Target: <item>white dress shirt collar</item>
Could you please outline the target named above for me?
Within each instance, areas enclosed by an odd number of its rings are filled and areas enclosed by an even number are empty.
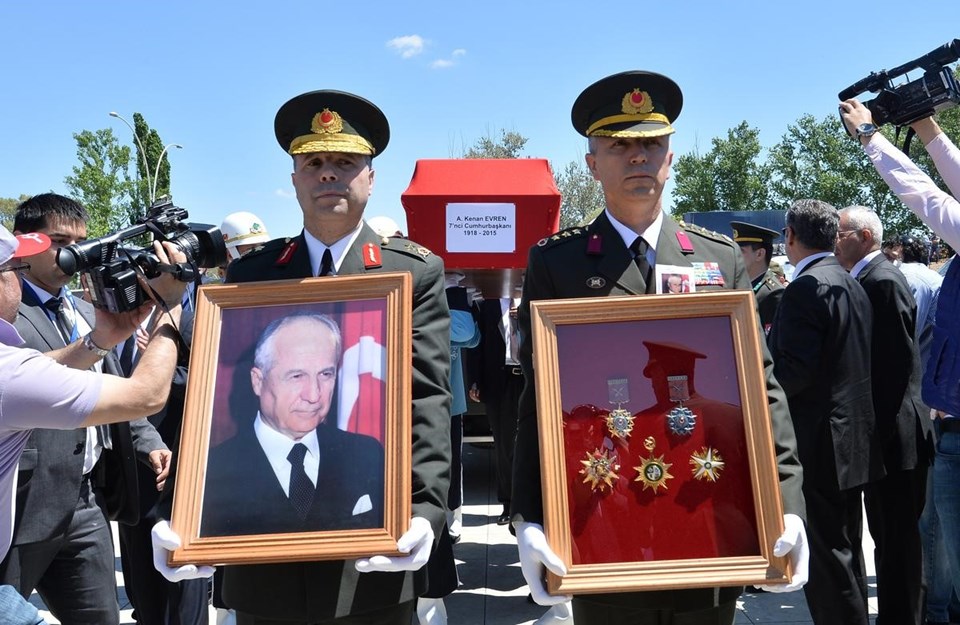
[[[315,429],[298,441],[294,441],[285,435],[275,430],[264,421],[259,411],[254,423],[255,434],[285,494],[289,496],[288,492],[291,473],[291,465],[287,458],[294,445],[302,442],[307,448],[307,453],[304,459],[304,470],[316,487],[319,468],[319,443]]]
[[[819,252],[810,255],[802,259],[796,264],[793,275],[795,279],[801,275],[805,268],[815,261],[830,256],[834,256],[833,252]]]
[[[850,271],[851,276],[856,279],[864,268],[878,255],[882,253],[881,250],[876,250],[869,253],[865,256],[852,267]]]
[[[617,220],[607,208],[606,214],[614,229],[619,233],[623,240],[626,247],[629,249],[638,235],[643,237],[644,241],[648,244],[650,252],[654,255],[653,260],[648,256],[648,261],[654,264],[655,259],[655,253],[664,217],[663,210],[659,211],[657,217],[645,231],[638,233]]]
[[[308,248],[313,276],[318,276],[320,272],[320,268],[324,250],[330,249],[333,260],[333,274],[339,274],[340,268],[348,250],[359,235],[364,223],[361,219],[353,231],[348,234],[337,241],[329,247],[304,229],[304,237]]]

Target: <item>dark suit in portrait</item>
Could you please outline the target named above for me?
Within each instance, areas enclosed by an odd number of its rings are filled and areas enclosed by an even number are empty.
[[[514,465],[512,520],[543,524],[541,476],[536,394],[533,372],[530,302],[550,299],[655,294],[654,280],[647,284],[629,249],[604,212],[587,226],[567,229],[542,241],[530,250],[519,317],[522,340],[520,354],[526,382],[520,401],[518,431]],[[664,214],[656,250],[656,263],[704,270],[693,273],[702,277],[695,286],[697,293],[727,289],[749,290],[750,286],[740,251],[728,237],[690,224],[676,222]],[[673,590],[661,592],[606,593],[574,596],[574,609],[578,624],[582,614],[591,615],[590,622],[601,623],[628,613],[633,609],[698,611],[711,609],[719,604],[732,604],[742,591],[742,587]],[[796,443],[784,395],[772,372],[772,362],[764,348],[764,362],[776,452],[779,464],[784,513],[805,516],[801,491],[802,471],[796,453]],[[707,271],[706,263],[716,263],[716,271]]]
[[[343,431],[331,425],[321,425],[316,430],[320,451],[320,465],[314,498],[306,517],[301,520],[277,478],[263,449],[258,441],[251,422],[240,427],[239,433],[211,450],[207,470],[200,536],[222,536],[376,528],[383,526],[384,478],[383,450],[377,440],[369,436]]]
[[[887,477],[865,486],[864,499],[870,532],[875,542],[879,610],[878,623],[918,624],[923,622],[923,563],[918,522],[924,506],[927,471],[932,455],[933,425],[920,401],[921,370],[915,333],[917,306],[904,275],[881,254],[877,254],[856,276],[872,304],[874,326],[871,350],[871,368],[873,403]]]
[[[92,471],[83,476],[84,453],[88,429],[64,430],[33,429],[19,464],[15,525],[12,547],[2,565],[2,583],[13,585],[26,597],[36,588],[52,612],[63,622],[101,624],[117,623],[119,616],[117,601],[113,542],[108,519],[133,524],[139,518],[138,460],[144,464],[139,470],[152,474],[148,458],[150,451],[166,448],[155,429],[146,419],[108,426],[112,449],[104,449]],[[64,340],[32,288],[25,283],[16,328],[26,342],[24,346],[46,352],[64,347]],[[73,306],[91,328],[95,324],[93,306],[78,298],[72,298]],[[102,361],[104,373],[121,375],[118,358],[111,353]]]
[[[785,289],[768,341],[775,364],[775,374],[787,395],[804,473],[803,487],[808,513],[808,536],[811,544],[810,577],[804,592],[816,623],[866,624],[866,582],[860,541],[862,532],[861,492],[864,485],[883,476],[878,433],[875,427],[870,375],[872,318],[870,302],[860,286],[831,255],[810,262]]]

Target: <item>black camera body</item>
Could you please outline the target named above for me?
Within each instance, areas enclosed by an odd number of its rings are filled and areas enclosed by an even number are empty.
[[[954,39],[923,56],[893,69],[874,72],[840,92],[838,96],[840,100],[846,100],[866,91],[877,93],[877,97],[863,103],[870,110],[877,127],[890,122],[900,128],[938,112],[960,104],[960,86],[948,65],[960,59],[960,39]],[[924,69],[923,77],[894,87],[892,80],[916,68]]]
[[[186,210],[177,207],[168,199],[162,199],[151,206],[146,217],[135,224],[106,236],[67,246],[57,252],[56,263],[67,276],[81,271],[90,277],[89,287],[93,306],[115,313],[135,310],[149,299],[138,281],[138,272],[149,278],[157,277],[163,271],[174,272],[181,281],[190,282],[197,277],[197,267],[212,268],[225,263],[227,256],[222,234],[217,227],[206,224],[183,223],[188,214]],[[151,248],[122,247],[121,242],[143,235],[150,232],[155,238],[172,242],[188,257],[186,264],[163,267]]]

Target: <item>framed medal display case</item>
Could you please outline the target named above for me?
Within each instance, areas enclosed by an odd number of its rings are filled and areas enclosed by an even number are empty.
[[[780,583],[788,581],[787,559],[774,557],[772,547],[782,532],[782,506],[756,314],[750,291],[734,291],[676,295],[535,301],[530,304],[546,536],[552,549],[565,561],[567,575],[547,574],[549,592],[563,594]]]
[[[198,291],[171,524],[184,544],[170,555],[170,564],[235,564],[352,558],[396,553],[396,541],[406,529],[411,515],[411,279],[409,273],[385,273],[365,276],[343,276],[201,287]],[[297,441],[307,448],[297,459]]]

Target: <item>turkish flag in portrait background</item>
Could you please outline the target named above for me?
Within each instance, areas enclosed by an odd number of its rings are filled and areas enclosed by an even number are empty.
[[[386,358],[386,299],[372,299],[340,302],[224,309],[222,313],[210,439],[211,448],[236,434],[238,428],[253,423],[260,402],[252,390],[250,376],[257,339],[268,324],[276,319],[299,313],[328,314],[340,325],[343,349],[336,393],[337,400],[327,417],[341,429],[369,435],[384,443]]]

